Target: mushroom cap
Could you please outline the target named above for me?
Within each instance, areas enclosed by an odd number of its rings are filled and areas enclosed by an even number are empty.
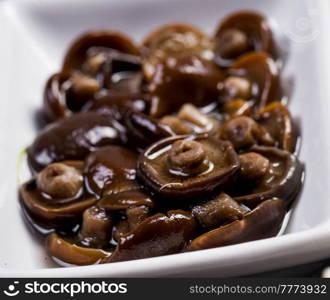
[[[19,191],[21,203],[28,215],[34,222],[43,226],[44,227],[55,227],[70,223],[75,222],[81,217],[85,209],[93,205],[97,201],[95,197],[89,195],[84,191],[79,192],[75,197],[66,199],[55,199],[45,195],[37,186],[34,178],[28,182],[22,185]],[[62,163],[75,168],[82,172],[83,166],[83,162],[79,161],[66,161]]]
[[[281,227],[286,211],[284,201],[274,198],[263,202],[253,210],[245,215],[242,220],[237,220],[229,224],[210,231],[203,234],[192,240],[188,247],[189,250],[198,250],[224,246],[236,244],[271,237],[277,234]]]
[[[44,92],[44,110],[48,118],[52,121],[56,120],[61,118],[70,116],[72,113],[67,107],[65,91],[63,90],[62,85],[70,79],[70,73],[65,72],[61,72],[53,75],[49,78],[46,84]]]
[[[143,43],[144,49],[144,59],[143,68],[146,79],[150,81],[155,71],[156,65],[165,58],[169,56],[179,56],[183,54],[195,54],[207,59],[213,59],[213,46],[214,42],[212,38],[199,30],[198,28],[185,24],[175,23],[163,26],[154,31],[146,37]]]
[[[247,149],[254,145],[261,144],[261,145],[272,146],[274,145],[274,141],[271,135],[253,119],[250,117],[242,115],[244,116],[235,116],[230,118],[224,122],[217,133],[216,133],[219,138],[230,141],[238,152],[243,149]]]
[[[251,81],[256,88],[253,88],[254,92],[252,97],[256,108],[262,108],[269,103],[273,101],[282,99],[282,93],[279,80],[279,72],[275,62],[271,57],[266,54],[262,52],[252,52],[242,56],[233,63],[227,72],[232,76],[238,76],[244,77]]]
[[[77,113],[68,118],[61,119],[45,127],[38,135],[28,150],[28,161],[33,171],[38,171],[42,169],[50,163],[68,160],[80,160],[85,158],[90,152],[95,150],[102,146],[121,143],[121,134],[115,121],[111,116],[94,112]]]
[[[108,262],[112,262],[128,260],[145,258],[158,256],[176,253],[182,250],[192,237],[195,231],[196,223],[191,214],[181,210],[168,211],[167,215],[159,213],[148,218],[141,222],[137,227],[120,238],[118,245],[112,256],[107,259]]]
[[[156,119],[148,115],[138,111],[131,109],[127,109],[123,116],[122,123],[127,133],[127,143],[131,148],[140,152],[145,150],[145,148],[158,141],[165,138],[169,137],[173,135],[173,132],[168,125],[163,124]]]
[[[257,51],[264,52],[272,56],[275,56],[275,49],[271,30],[270,25],[267,19],[263,16],[255,12],[249,11],[240,11],[230,15],[221,21],[216,31],[215,37],[218,38],[228,30],[238,30],[244,33],[247,37],[249,41],[250,47],[249,51]]]
[[[119,193],[107,195],[103,196],[99,201],[97,205],[104,208],[108,211],[113,211],[124,210],[131,207],[140,206],[144,206],[150,208],[154,208],[155,204],[151,196],[139,189],[133,189],[131,190],[123,191]]]
[[[233,190],[234,194],[231,194],[238,203],[243,203],[250,207],[251,205],[253,207],[266,199],[276,197],[284,200],[288,206],[296,197],[300,189],[303,179],[303,173],[304,169],[303,166],[295,156],[289,152],[273,147],[255,146],[248,150],[262,155],[268,159],[270,164],[269,170],[262,179],[251,185],[246,186],[244,181],[240,182],[239,175],[238,177]]]
[[[101,114],[108,114],[114,117],[117,121],[122,121],[124,115],[127,110],[132,110],[137,111],[146,112],[148,107],[148,103],[147,96],[140,93],[135,93],[125,92],[113,90],[109,90],[106,94],[95,98],[92,102],[87,103],[84,107],[84,111],[95,111]]]
[[[75,72],[76,73],[60,72],[51,76],[47,82],[44,91],[43,108],[49,120],[53,121],[61,118],[70,116],[74,113],[81,111],[86,104],[87,103],[94,100],[96,93],[100,91],[101,86],[97,79],[86,74]]]
[[[91,248],[79,246],[75,241],[70,241],[62,237],[56,233],[52,233],[46,237],[46,247],[51,257],[55,258],[56,262],[62,265],[67,266],[68,264],[73,265],[89,265],[101,263],[111,256],[111,253],[101,249]]]
[[[136,178],[136,172],[137,154],[126,148],[112,145],[112,146],[103,147],[89,154],[85,161],[85,166],[84,170],[86,187],[90,192],[98,197],[106,195],[114,194],[126,191],[135,190],[139,188],[135,180]]]
[[[121,33],[107,30],[103,31],[91,31],[86,33],[82,35],[72,43],[68,50],[64,60],[62,69],[67,71],[80,70],[82,65],[87,58],[88,50],[94,47],[99,47],[111,49],[116,50],[120,52],[135,55],[139,55],[140,51],[129,38],[125,35]]]
[[[223,141],[210,138],[207,134],[195,136],[177,136],[168,138],[160,141],[154,144],[140,155],[138,162],[138,175],[145,185],[158,195],[171,198],[186,199],[199,197],[212,192],[232,179],[234,175],[239,168],[239,161],[238,156],[230,142]],[[208,168],[203,172],[194,176],[181,176],[170,172],[168,165],[168,157],[174,142],[186,139],[199,142],[206,154],[208,161]]]
[[[285,150],[293,153],[295,151],[297,138],[297,130],[293,120],[291,114],[287,108],[279,102],[272,102],[262,109],[257,113],[257,119],[258,123],[264,127],[271,135],[276,141],[278,147]]]
[[[156,65],[155,72],[149,84],[148,88],[151,98],[151,103],[150,114],[155,117],[161,117],[176,111],[185,103],[190,103],[198,107],[205,106],[217,100],[219,94],[218,85],[224,78],[224,74],[212,61],[206,60],[196,55],[188,55],[177,57],[168,57]]]

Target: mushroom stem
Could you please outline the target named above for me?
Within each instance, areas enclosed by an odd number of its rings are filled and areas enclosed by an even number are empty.
[[[54,198],[71,198],[77,195],[82,187],[83,182],[83,178],[81,172],[77,168],[61,163],[54,163],[49,165],[44,169],[37,175],[37,186],[45,193]]]
[[[261,239],[270,237],[276,235],[280,229],[286,212],[284,202],[276,198],[272,198],[261,203],[257,208],[245,215],[245,217],[241,220],[237,220],[231,223],[208,232],[194,239],[188,247],[191,250],[198,250],[224,246]]]
[[[177,174],[181,173],[186,176],[189,175],[195,175],[201,173],[205,170],[207,166],[206,162],[206,154],[202,146],[199,142],[187,139],[177,141],[173,144],[168,156],[168,163],[170,168],[170,172],[172,171]]]
[[[112,224],[112,219],[110,215],[102,208],[97,206],[93,206],[87,209],[86,209],[83,215],[83,219],[82,226],[80,233],[82,239],[82,243],[88,246],[92,246],[97,248],[101,248],[106,245],[109,241],[111,236]]]

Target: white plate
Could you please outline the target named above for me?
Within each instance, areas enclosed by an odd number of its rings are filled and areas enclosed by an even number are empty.
[[[229,276],[249,274],[322,259],[330,255],[330,164],[328,152],[330,148],[329,138],[330,118],[329,102],[330,96],[329,28],[330,12],[327,1],[277,0],[168,0],[164,1],[146,0],[106,0],[88,1],[74,0],[40,1],[35,0],[0,2],[0,139],[0,276],[48,276],[53,277],[76,276]],[[284,72],[285,83],[293,90],[290,106],[293,115],[300,119],[303,140],[300,158],[306,165],[306,179],[301,198],[295,207],[285,235],[278,237],[215,249],[113,264],[68,268],[56,268],[45,254],[43,246],[29,231],[21,216],[17,200],[16,160],[19,152],[31,142],[36,133],[35,118],[36,110],[40,108],[43,87],[48,76],[59,69],[65,51],[70,41],[83,31],[93,28],[110,28],[123,31],[138,41],[157,26],[174,21],[187,22],[199,26],[207,32],[212,33],[220,19],[232,11],[245,8],[259,11],[278,24],[277,33],[284,49],[289,53]]]

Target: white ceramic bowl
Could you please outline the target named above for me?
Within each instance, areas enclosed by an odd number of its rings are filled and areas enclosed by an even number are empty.
[[[229,276],[249,274],[322,259],[330,255],[330,183],[329,138],[330,118],[329,109],[330,97],[329,56],[330,50],[328,30],[330,26],[328,0],[267,0],[163,0],[101,0],[89,1],[73,0],[39,1],[35,0],[17,1],[0,1],[0,135],[1,139],[0,156],[0,276],[34,276],[38,277],[91,276]],[[306,163],[306,179],[301,196],[295,207],[284,236],[215,249],[112,264],[81,267],[57,268],[46,255],[43,246],[29,231],[21,215],[17,199],[17,181],[16,162],[19,152],[30,143],[36,134],[35,115],[41,104],[42,89],[48,76],[59,69],[65,51],[71,41],[81,32],[94,28],[109,28],[123,31],[138,41],[157,26],[174,21],[187,22],[199,26],[207,32],[212,34],[221,18],[231,12],[240,9],[250,9],[259,11],[278,24],[276,34],[284,53],[288,53],[284,73],[284,83],[292,90],[290,109],[295,117],[299,118],[302,131],[302,144],[300,159]]]

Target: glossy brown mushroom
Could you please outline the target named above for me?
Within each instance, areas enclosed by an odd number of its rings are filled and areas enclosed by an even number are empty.
[[[88,112],[84,113],[79,113],[58,121],[45,127],[38,135],[28,150],[28,161],[31,167],[35,171],[39,171],[49,164],[55,162],[67,160],[80,160],[85,158],[89,152],[93,151],[102,146],[121,143],[121,133],[113,118],[111,116],[100,114],[96,112]]]
[[[143,183],[155,193],[164,197],[182,199],[193,199],[214,191],[232,179],[233,176],[239,168],[239,162],[237,154],[230,143],[210,138],[206,134],[198,136],[180,136],[165,139],[153,145],[143,153],[140,156],[138,163],[138,174]]]
[[[111,257],[106,260],[109,262],[146,258],[176,253],[182,250],[192,237],[196,228],[196,223],[191,214],[181,210],[177,210],[175,211],[169,211],[167,215],[159,213],[146,219],[141,223],[132,231],[121,237],[117,247]]]
[[[265,200],[273,197],[277,197],[284,200],[288,205],[296,198],[301,186],[303,178],[303,166],[296,157],[289,152],[273,147],[254,146],[249,151],[263,156],[268,162],[264,163],[257,163],[254,157],[254,167],[252,168],[254,175],[259,174],[259,178],[252,178],[258,180],[248,180],[246,174],[240,178],[240,173],[238,174],[238,178],[230,194],[239,203],[243,203],[250,207],[254,207],[259,203]],[[261,173],[254,169],[256,167],[264,169]]]
[[[57,73],[51,76],[48,80],[45,87],[44,94],[44,110],[47,118],[52,121],[56,120],[61,118],[70,116],[72,112],[68,109],[67,105],[66,88],[66,84],[70,79],[70,73],[60,72],[62,73]]]
[[[46,247],[51,257],[58,263],[64,266],[73,265],[90,265],[97,264],[101,263],[107,259],[111,256],[111,252],[100,249],[93,248],[81,246],[78,241],[72,240],[62,237],[56,233],[51,233],[46,240]]]
[[[135,229],[138,226],[146,219],[150,216],[150,209],[147,207],[143,205],[141,206],[132,206],[127,208],[126,210],[126,214],[129,227],[130,231]]]
[[[186,55],[178,57],[168,57],[156,66],[154,75],[151,80],[148,88],[151,96],[151,103],[150,114],[155,117],[161,117],[176,111],[185,103],[190,103],[198,107],[205,106],[217,100],[219,92],[218,85],[224,78],[224,74],[220,70],[213,62],[209,61],[195,55]]]
[[[92,206],[85,210],[83,215],[83,219],[81,227],[79,234],[79,239],[81,240],[81,244],[87,247],[98,248],[102,248],[108,245],[111,239],[111,235],[113,223],[113,219],[112,215],[103,208],[96,206]]]
[[[248,79],[243,77],[237,76],[228,76],[220,85],[220,97],[219,95],[220,104],[224,105],[225,104],[233,100],[240,99],[247,100],[245,101],[250,100],[253,96],[254,91],[253,88],[253,83]]]
[[[240,205],[233,199],[229,195],[222,193],[215,197],[215,198],[193,207],[192,212],[195,217],[198,221],[201,226],[205,228],[212,229],[229,222],[242,219],[244,215],[248,212],[248,209]]]
[[[228,71],[231,76],[247,78],[253,85],[251,99],[254,103],[254,107],[258,109],[262,108],[269,103],[273,101],[280,101],[282,98],[282,92],[280,87],[279,76],[279,72],[277,67],[274,61],[271,57],[264,53],[260,52],[252,52],[242,56],[232,64]]]
[[[44,93],[44,109],[47,116],[51,121],[53,121],[63,117],[67,117],[76,112],[80,111],[85,104],[90,100],[94,99],[94,95],[102,88],[96,79],[81,73],[72,73],[72,74],[61,72],[51,76],[46,85]]]
[[[175,57],[188,54],[194,54],[209,60],[213,58],[213,46],[214,42],[212,38],[208,36],[195,27],[189,25],[176,23],[178,24],[171,24],[161,27],[150,34],[146,37],[143,43],[144,47],[144,54],[145,56],[143,66],[144,73],[147,80],[151,80],[155,72],[157,64],[161,61],[170,56]]]
[[[137,111],[132,109],[128,109],[123,115],[122,124],[126,130],[127,134],[127,144],[135,150],[139,151],[144,151],[145,148],[158,141],[165,138],[172,136],[174,134],[170,127],[160,122],[156,119],[143,113]]]
[[[146,219],[151,216],[151,211],[150,207],[144,205],[140,205],[137,203],[129,205],[126,204],[122,205],[120,213],[117,211],[117,221],[114,225],[112,235],[113,239],[118,243],[122,237],[137,227]],[[110,209],[112,210],[115,207],[111,205]],[[119,215],[119,221],[118,219]]]
[[[121,33],[112,31],[92,31],[86,33],[82,35],[72,43],[67,52],[63,65],[63,70],[70,71],[81,70],[88,57],[89,52],[95,48],[101,48],[106,51],[107,50],[115,50],[119,52],[138,56],[140,53],[140,51],[128,37]]]
[[[262,125],[272,136],[276,142],[276,146],[282,149],[286,150],[290,152],[294,152],[296,147],[297,131],[295,127],[294,122],[288,109],[283,105],[279,102],[274,102],[269,104],[257,113],[257,119],[258,123]]]
[[[54,198],[70,198],[74,197],[79,193],[83,186],[83,178],[80,163],[77,167],[76,164],[71,165],[67,163],[52,163],[46,167],[40,172],[36,175],[37,185],[40,191]]]
[[[143,86],[143,77],[141,69],[141,61],[140,57],[122,53],[112,49],[108,49],[100,47],[96,47],[91,49],[88,54],[88,57],[82,67],[82,71],[86,74],[95,78],[103,88],[102,93],[104,90],[111,90],[134,93],[140,93]],[[100,55],[102,59],[95,65],[95,61]]]
[[[119,146],[106,146],[108,147],[103,147],[89,154],[85,161],[85,168],[84,172],[86,176],[86,185],[89,191],[98,197],[133,190],[139,189],[139,188],[136,182],[136,172],[137,154],[126,148]]]
[[[131,190],[122,191],[119,193],[111,194],[102,196],[97,205],[104,208],[108,211],[113,211],[124,210],[131,207],[140,206],[144,206],[150,208],[154,208],[155,204],[151,196],[146,193],[138,188],[138,186],[132,186]]]
[[[128,110],[139,111],[145,113],[148,109],[148,103],[147,96],[139,93],[135,93],[125,92],[113,90],[109,90],[103,95],[98,96],[92,101],[88,103],[84,106],[84,111],[96,111],[100,113],[108,114],[112,116],[117,120],[121,122],[126,111]]]
[[[195,106],[189,103],[188,104],[184,104],[180,109],[177,114],[178,118],[190,125],[193,129],[193,132],[198,134],[201,133],[209,133],[213,132],[217,130],[219,126],[219,122],[214,118],[203,112]]]
[[[72,186],[79,184],[76,173],[82,176],[83,162],[79,161],[67,161],[49,165],[34,178],[28,182],[23,184],[20,189],[20,200],[25,210],[31,219],[36,223],[44,227],[49,228],[77,222],[82,215],[85,209],[91,206],[96,202],[96,198],[87,193],[82,185]],[[64,167],[62,169],[59,165]]]
[[[253,119],[249,117],[245,116],[235,116],[226,121],[222,126],[219,131],[219,138],[230,141],[234,146],[236,150],[243,150],[252,147],[250,146],[261,144],[261,145],[274,146],[274,140],[270,134]]]
[[[221,109],[221,112],[224,113],[227,118],[229,118],[237,116],[246,116],[251,117],[253,113],[253,103],[252,101],[248,101],[241,99],[236,99],[225,103]]]
[[[225,246],[261,239],[268,238],[276,235],[280,230],[286,211],[285,206],[283,201],[275,198],[264,201],[252,211],[245,215],[242,220],[237,220],[229,224],[203,234],[192,241],[187,248],[190,250],[199,250]]]
[[[178,117],[177,116],[167,115],[160,119],[160,123],[170,127],[173,132],[177,135],[183,135],[192,134],[194,130],[193,129],[190,125],[190,124],[186,122]]]
[[[269,170],[271,166],[269,159],[262,155],[258,153],[254,152],[249,152],[239,155],[240,161],[240,169],[239,176],[241,180],[250,181],[257,181],[261,179],[266,175]]]
[[[217,59],[221,65],[227,66],[229,64],[238,57],[243,54],[253,51],[257,51],[264,52],[274,57],[275,53],[274,44],[271,29],[268,20],[258,13],[247,11],[241,11],[230,15],[221,22],[216,32],[216,42],[215,51]]]

